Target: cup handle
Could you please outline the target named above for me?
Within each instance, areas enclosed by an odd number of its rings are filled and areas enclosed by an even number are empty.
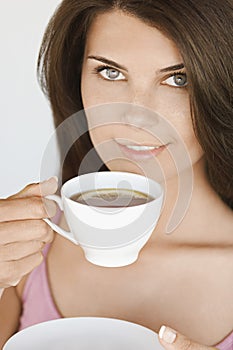
[[[51,221],[50,219],[46,218],[44,219],[43,219],[52,229],[65,238],[77,245],[79,244],[72,234],[72,232],[64,230],[59,226]],[[44,198],[46,198],[52,200],[54,200],[58,205],[61,210],[63,210],[63,205],[60,196],[56,195],[49,195]]]

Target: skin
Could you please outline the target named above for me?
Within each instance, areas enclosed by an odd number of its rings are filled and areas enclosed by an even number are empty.
[[[141,106],[147,109],[151,109],[166,119],[180,135],[188,149],[194,165],[200,159],[203,153],[196,141],[191,124],[188,92],[186,88],[176,88],[173,77],[168,77],[174,72],[160,72],[165,68],[183,63],[182,59],[175,45],[161,33],[153,28],[147,26],[134,18],[130,18],[129,22],[125,21],[126,16],[119,13],[114,16],[104,15],[105,25],[112,30],[106,32],[100,18],[95,23],[89,33],[85,53],[82,75],[82,93],[83,103],[86,108],[101,104],[122,102]],[[105,152],[109,151],[113,158],[122,155],[115,145],[113,139],[120,139],[150,145],[164,144],[170,142],[168,149],[159,157],[166,179],[174,178],[176,171],[169,158],[169,151],[174,152],[178,144],[178,140],[173,141],[172,135],[166,135],[159,141],[160,134],[156,129],[156,124],[152,117],[143,116],[141,110],[127,110],[122,123],[116,126],[111,124],[102,127],[96,122],[89,132],[95,147],[107,141],[107,146],[102,153],[102,157],[105,161]],[[106,163],[111,170],[121,170],[146,174],[150,177],[154,175],[151,169],[156,169],[155,160],[134,162],[130,161],[126,158],[122,160],[113,160]],[[118,80],[112,81],[106,79],[106,70],[98,74],[93,74],[93,70],[104,64],[89,56],[100,56],[112,60],[128,70],[119,70]],[[88,117],[89,126],[93,124],[92,118]],[[119,20],[122,26],[122,32],[118,27]],[[121,35],[125,31],[128,35]],[[157,173],[155,177],[158,182]],[[135,32],[131,30],[132,26]],[[184,69],[180,70],[185,73]]]
[[[20,192],[5,199],[0,199],[0,234],[1,238],[0,249],[0,288],[4,288],[17,284],[20,279],[35,267],[40,264],[43,259],[41,251],[45,243],[51,242],[53,238],[53,232],[45,223],[41,218],[52,217],[56,212],[56,206],[53,201],[42,199],[42,194],[46,195],[54,193],[57,188],[57,182],[52,178],[40,184],[32,184],[27,186]]]
[[[53,240],[54,234],[52,230],[43,220],[43,218],[52,217],[56,214],[56,206],[53,201],[42,199],[42,195],[44,196],[55,193],[57,186],[57,181],[52,178],[40,184],[32,184],[27,186],[20,192],[6,199],[0,199],[0,235],[1,239],[0,244],[0,317],[0,348],[11,335],[17,330],[19,317],[21,310],[21,302],[18,296],[16,288],[10,287],[18,284],[19,280],[24,280],[23,276],[27,275],[31,271],[42,262],[43,258],[42,250],[45,245]]]
[[[116,11],[98,16],[93,23],[88,34],[82,74],[82,95],[84,106],[89,107],[109,102],[118,102],[135,103],[164,115],[179,133],[187,146],[191,159],[194,177],[191,203],[184,219],[171,235],[165,235],[166,225],[174,205],[177,193],[177,173],[169,160],[169,154],[166,150],[158,156],[161,166],[165,168],[166,196],[162,214],[158,224],[149,241],[143,249],[136,263],[125,267],[112,269],[95,266],[86,261],[82,250],[57,234],[48,255],[48,276],[53,298],[58,309],[64,317],[81,316],[103,316],[123,319],[141,324],[158,332],[163,323],[183,333],[190,339],[206,345],[215,345],[232,331],[233,317],[233,307],[232,303],[233,285],[232,277],[233,261],[232,212],[223,203],[209,185],[204,172],[204,155],[195,137],[192,129],[187,88],[170,87],[167,80],[169,73],[161,74],[160,70],[169,66],[182,63],[181,55],[173,43],[155,28],[151,28],[137,19]],[[95,147],[107,140],[117,137],[150,143],[158,141],[158,135],[151,135],[142,129],[123,124],[113,128],[109,126],[97,126],[91,130],[91,137]],[[112,60],[127,68],[127,82],[110,82],[90,72],[100,63],[95,60],[88,59],[88,55],[100,55]],[[107,164],[111,170],[118,170],[148,173],[154,163],[150,160],[136,165],[126,158],[122,161],[111,161]],[[25,279],[17,286],[16,295],[12,296],[11,287],[5,294],[5,302],[1,301],[0,318],[2,318],[7,305],[13,300],[19,300],[23,290]],[[10,330],[4,334],[5,339],[11,335],[20,314],[19,309],[7,320]],[[142,120],[137,116],[136,120],[137,126],[141,126]],[[64,216],[61,221],[61,226],[66,228]]]

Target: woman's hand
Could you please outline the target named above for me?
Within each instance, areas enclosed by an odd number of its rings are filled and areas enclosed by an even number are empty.
[[[217,350],[216,348],[203,345],[202,345],[191,340],[170,328],[168,327],[163,326],[160,328],[159,335],[159,339],[162,346],[167,350]]]
[[[44,245],[53,240],[53,230],[44,222],[43,218],[53,217],[56,212],[56,204],[52,201],[42,197],[56,192],[57,188],[57,182],[56,178],[52,178],[39,184],[32,184],[27,186],[20,192],[6,199],[0,199],[0,288],[5,288],[11,286],[16,285],[22,277],[28,273],[41,263],[43,259],[42,250]]]

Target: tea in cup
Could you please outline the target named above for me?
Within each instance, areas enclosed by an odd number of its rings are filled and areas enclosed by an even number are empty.
[[[144,204],[154,199],[154,197],[138,191],[121,188],[120,189],[116,188],[102,188],[100,189],[87,191],[83,193],[79,193],[72,196],[71,199],[79,203],[85,204],[90,206],[99,207],[106,207],[113,208],[118,207],[118,208],[134,206]]]
[[[64,212],[70,231],[66,231],[48,219],[44,219],[54,230],[74,243],[80,245],[84,252],[87,260],[94,264],[109,267],[118,267],[128,265],[136,261],[139,253],[150,237],[156,225],[160,215],[163,199],[163,190],[160,184],[153,180],[137,174],[122,172],[112,172],[108,171],[91,173],[78,176],[68,181],[62,186],[61,193],[61,197],[54,195],[47,197],[55,200]]]

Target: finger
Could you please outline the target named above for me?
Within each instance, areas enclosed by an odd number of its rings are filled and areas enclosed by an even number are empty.
[[[30,272],[36,267],[43,261],[43,256],[42,252],[38,252],[34,254],[23,258],[22,259],[13,261],[0,263],[0,274],[1,288],[6,288],[12,285],[16,285],[15,284],[16,281],[21,280],[22,277]]]
[[[39,197],[48,195],[53,194],[57,191],[58,185],[58,180],[56,176],[54,176],[47,180],[40,183],[29,184],[19,192],[16,194],[9,197],[8,199],[23,198],[33,196],[39,196]]]
[[[30,219],[39,219],[43,218],[52,217],[56,214],[57,206],[54,201],[45,198],[33,197],[28,197],[26,198],[19,198],[3,200],[0,200],[0,222],[12,221]]]
[[[167,350],[211,350],[216,349],[213,347],[202,345],[189,339],[188,338],[169,327],[163,326],[160,328],[159,335],[159,340],[162,346]]]
[[[11,286],[17,286],[19,283],[21,279],[22,278],[20,278],[16,280],[11,283]]]
[[[30,220],[14,221],[10,222],[0,223],[0,239],[1,245],[3,245],[16,242],[20,242],[24,241],[25,242],[35,240],[47,243],[52,241],[54,233],[51,227],[43,220],[38,220]]]
[[[41,251],[44,246],[44,243],[39,241],[31,241],[27,242],[22,242],[12,243],[0,246],[0,250],[1,262],[6,261],[6,262],[14,260],[18,260],[24,258],[24,257],[32,255],[40,251]]]

